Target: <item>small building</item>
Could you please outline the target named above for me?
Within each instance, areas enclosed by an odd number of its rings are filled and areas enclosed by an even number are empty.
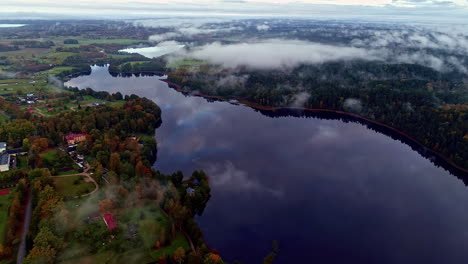
[[[108,213],[107,213],[103,215],[103,219],[106,225],[110,231],[111,231],[117,227],[115,220],[112,214]]]
[[[10,165],[10,155],[7,153],[2,153],[0,156],[0,172],[9,171]]]
[[[66,135],[65,139],[69,146],[70,145],[74,145],[78,143],[86,140],[86,135],[84,134],[71,134],[67,136]]]
[[[199,186],[200,184],[198,180],[196,178],[195,180],[194,178],[193,183],[195,186]]]
[[[195,193],[195,189],[194,189],[190,187],[189,186],[186,190],[187,194],[192,195]]]
[[[0,142],[0,153],[4,152],[5,150],[6,152],[7,143],[5,142]]]

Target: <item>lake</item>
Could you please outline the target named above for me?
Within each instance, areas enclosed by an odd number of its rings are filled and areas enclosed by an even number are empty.
[[[136,94],[153,100],[161,107],[163,123],[156,133],[158,144],[158,158],[153,167],[165,173],[181,170],[187,175],[197,169],[204,169],[211,177],[212,197],[202,217],[197,218],[209,246],[218,249],[226,261],[238,260],[245,264],[260,263],[271,250],[272,240],[278,240],[280,251],[275,263],[468,263],[468,190],[462,181],[444,169],[437,166],[404,143],[357,123],[316,117],[304,118],[289,116],[269,117],[246,106],[220,102],[210,102],[200,97],[187,96],[172,89],[157,76],[125,77],[111,77],[107,67],[93,66],[91,75],[76,77],[65,85],[126,94]]]
[[[175,52],[186,46],[184,45],[163,45],[161,46],[150,47],[140,48],[130,48],[119,50],[119,52],[130,53],[130,54],[135,53],[137,53],[148,58],[155,58]]]

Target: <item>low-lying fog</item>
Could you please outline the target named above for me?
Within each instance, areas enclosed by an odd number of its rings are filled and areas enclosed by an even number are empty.
[[[242,20],[224,19],[205,19],[173,19],[139,20],[131,21],[135,26],[161,29],[165,32],[149,36],[148,41],[164,46],[157,49],[156,53],[148,52],[152,47],[137,51],[141,54],[154,57],[174,52],[168,59],[194,58],[207,61],[230,69],[243,66],[259,69],[290,67],[305,63],[317,64],[334,61],[364,60],[391,63],[418,64],[442,72],[451,72],[468,73],[468,25],[403,24],[347,22],[280,19],[254,19]],[[166,43],[172,43],[168,47]]]

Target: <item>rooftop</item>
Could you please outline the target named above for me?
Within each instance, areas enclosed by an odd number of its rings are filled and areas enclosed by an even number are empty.
[[[186,190],[187,194],[194,194],[195,193],[195,189],[194,189],[190,187],[189,186]]]
[[[112,230],[116,228],[117,226],[114,218],[112,214],[108,213],[107,213],[103,215],[103,218],[109,230]]]
[[[67,141],[68,140],[73,140],[80,137],[87,136],[84,134],[71,134],[65,137]]]
[[[9,165],[10,159],[10,155],[6,153],[2,154],[0,156],[0,165]]]

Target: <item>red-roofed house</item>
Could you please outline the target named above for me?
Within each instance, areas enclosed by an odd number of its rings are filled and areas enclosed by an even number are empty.
[[[73,145],[86,140],[86,134],[71,134],[67,136],[66,135],[65,139],[69,145]]]
[[[107,213],[103,215],[103,219],[106,225],[110,231],[111,231],[117,227],[115,220],[112,214],[108,213]]]

